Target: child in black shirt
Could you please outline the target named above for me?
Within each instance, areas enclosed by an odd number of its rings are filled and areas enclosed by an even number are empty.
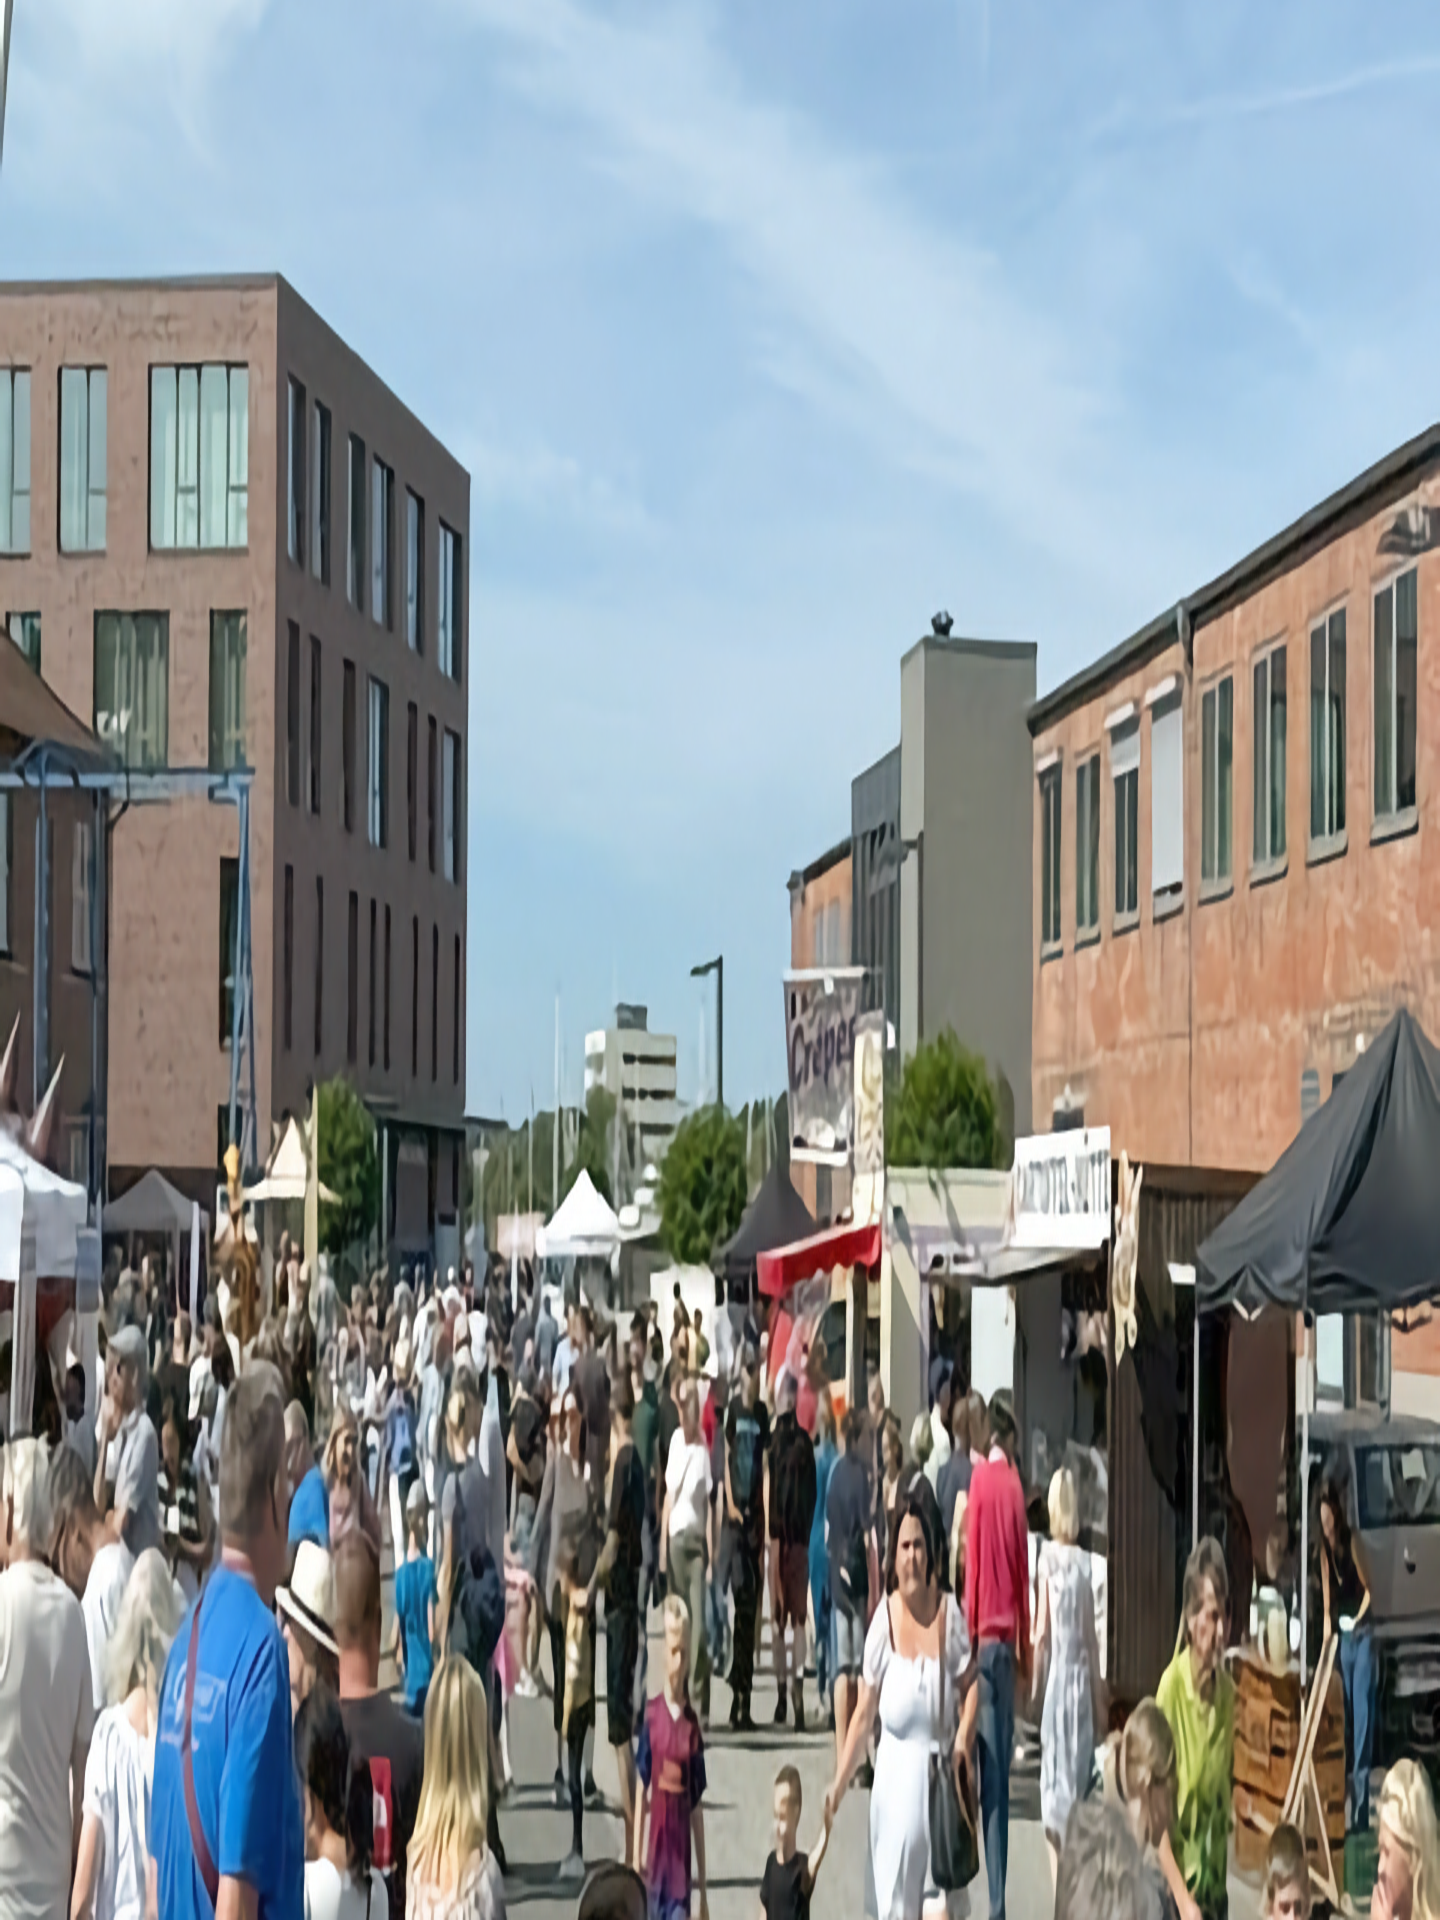
[[[760,1892],[760,1906],[765,1920],[810,1920],[810,1900],[831,1832],[831,1815],[827,1804],[821,1834],[809,1856],[796,1850],[796,1839],[802,1804],[801,1782],[795,1766],[786,1764],[777,1774],[773,1792],[775,1847],[767,1859]]]

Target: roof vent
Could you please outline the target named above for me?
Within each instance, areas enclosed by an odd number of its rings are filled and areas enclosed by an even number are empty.
[[[933,615],[931,624],[934,635],[941,638],[948,638],[951,632],[953,624],[952,617],[948,611],[942,610]]]

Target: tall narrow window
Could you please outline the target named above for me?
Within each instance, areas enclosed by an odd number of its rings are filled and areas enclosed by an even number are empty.
[[[1061,768],[1056,764],[1042,772],[1039,779],[1041,816],[1041,894],[1042,946],[1049,948],[1057,946],[1061,938],[1061,892],[1060,869],[1061,841]]]
[[[371,677],[368,684],[368,724],[367,831],[370,844],[378,848],[386,847],[388,840],[388,689],[379,681]]]
[[[28,369],[0,369],[0,554],[29,554],[31,546],[30,483],[31,451],[31,375]]]
[[[11,952],[11,877],[13,870],[13,813],[10,792],[0,791],[0,954],[8,956]]]
[[[1138,824],[1139,724],[1133,719],[1110,733],[1110,760],[1115,816],[1114,843],[1115,867],[1115,916],[1117,922],[1128,921],[1138,913]]]
[[[358,1055],[358,893],[352,889],[348,896],[347,945],[347,1060],[350,1065],[356,1064]]]
[[[324,986],[324,888],[323,877],[317,875],[314,961],[313,1046],[314,1055],[318,1060],[322,1054]]]
[[[460,535],[441,522],[439,533],[439,594],[437,606],[437,652],[440,671],[454,678],[460,678],[461,644],[459,626],[460,612],[463,602],[463,583],[460,575],[462,543]]]
[[[248,368],[209,363],[202,366],[155,366],[150,369],[150,544],[153,549],[246,547],[248,540]]]
[[[1311,690],[1311,769],[1310,838],[1319,841],[1336,836],[1345,830],[1346,641],[1346,612],[1342,606],[1312,627],[1310,638]]]
[[[423,652],[424,506],[420,497],[407,489],[406,498],[406,636],[408,647],[417,652]]]
[[[460,879],[459,837],[461,800],[460,795],[461,759],[459,736],[447,728],[443,743],[442,790],[443,822],[443,876],[448,881],[454,883]]]
[[[289,557],[296,565],[303,566],[306,523],[305,489],[306,485],[306,394],[304,386],[292,377],[288,383],[288,479],[287,502],[287,549]]]
[[[168,613],[96,612],[94,630],[93,698],[95,730],[126,767],[149,770],[165,767],[168,757]]]
[[[291,1051],[293,1042],[294,940],[294,866],[288,863],[284,867],[283,900],[282,1030],[284,1050]]]
[[[1076,922],[1077,936],[1099,930],[1099,796],[1100,760],[1097,752],[1081,762],[1076,769]]]
[[[301,693],[300,632],[297,622],[287,622],[286,699],[287,799],[292,808],[300,805],[301,770]]]
[[[37,612],[12,612],[7,615],[6,626],[10,639],[19,649],[33,670],[38,673],[41,669],[41,615]]]
[[[63,552],[104,551],[107,541],[107,374],[104,368],[63,367],[60,371],[60,451],[59,544]]]
[[[313,634],[310,638],[310,707],[309,730],[308,806],[310,812],[316,816],[321,812],[322,742],[323,722],[321,641]]]
[[[408,857],[413,863],[417,850],[418,778],[418,710],[415,702],[409,702],[407,708],[406,763],[408,841]]]
[[[431,996],[430,1000],[431,1018],[431,1048],[430,1077],[433,1083],[438,1080],[438,1032],[439,964],[439,924],[432,924],[431,977]]]
[[[461,1008],[462,1002],[462,947],[460,934],[456,933],[454,940],[453,993],[452,1004],[452,1079],[454,1084],[459,1085],[461,1072],[462,1030]]]
[[[437,722],[433,716],[428,721],[427,793],[428,813],[428,859],[429,869],[433,874],[436,870],[437,850],[437,791],[438,775],[437,760],[438,744]]]
[[[1220,884],[1230,879],[1232,871],[1233,741],[1233,679],[1228,676],[1202,694],[1202,884]]]
[[[329,409],[317,400],[314,405],[311,492],[311,569],[315,578],[328,586],[330,581],[331,494],[331,415]]]
[[[244,611],[224,612],[211,611],[209,712],[209,766],[212,771],[226,771],[246,765],[246,677],[247,621]]]
[[[88,975],[92,968],[92,922],[94,839],[92,824],[81,819],[75,823],[72,841],[71,928],[71,965],[76,974]]]
[[[366,588],[366,486],[366,454],[364,441],[352,434],[349,439],[348,468],[348,514],[347,597],[352,605],[363,610]]]
[[[232,1042],[234,1030],[235,996],[235,950],[239,906],[238,877],[239,861],[233,857],[221,857],[220,864],[219,908],[219,1041],[222,1046]]]
[[[1183,699],[1179,692],[1173,689],[1153,706],[1151,713],[1150,752],[1152,855],[1152,895],[1173,897],[1184,890],[1184,776]]]
[[[1417,606],[1417,575],[1414,567],[1385,586],[1374,596],[1374,697],[1375,719],[1374,810],[1376,820],[1385,820],[1411,811],[1416,805]]]
[[[1252,850],[1256,867],[1283,859],[1286,851],[1287,685],[1287,650],[1283,644],[1260,656],[1254,663],[1252,678],[1253,695],[1252,738],[1253,825]]]
[[[391,567],[394,477],[393,471],[376,457],[372,465],[372,500],[371,613],[374,621],[388,629],[393,625],[391,597]]]
[[[383,955],[383,1069],[388,1073],[391,1066],[391,951],[391,907],[387,902],[384,911]]]
[[[368,959],[369,1000],[368,1007],[368,1065],[373,1068],[377,1059],[379,977],[378,970],[378,904],[373,896],[370,901]]]
[[[420,940],[418,915],[412,917],[412,993],[411,1078],[418,1078],[419,1011],[420,977]]]
[[[348,660],[343,665],[342,722],[342,818],[346,832],[354,832],[354,821],[356,736],[356,676],[354,663]]]

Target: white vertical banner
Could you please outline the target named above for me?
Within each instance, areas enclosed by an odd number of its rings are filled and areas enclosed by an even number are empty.
[[[200,1247],[201,1235],[201,1216],[198,1202],[192,1202],[190,1237],[189,1310],[193,1332],[198,1332],[199,1322]]]
[[[12,1354],[8,1429],[11,1440],[31,1433],[35,1382],[37,1293],[36,1248],[33,1227],[28,1222],[21,1228],[19,1274],[15,1288],[12,1333]]]
[[[1014,1296],[1009,1286],[976,1286],[971,1289],[971,1387],[984,1395],[987,1402],[999,1388],[1013,1393],[1015,1384],[1015,1342],[1016,1322]]]

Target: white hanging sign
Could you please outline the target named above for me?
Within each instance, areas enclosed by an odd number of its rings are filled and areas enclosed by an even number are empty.
[[[1111,1202],[1110,1135],[1108,1126],[1025,1137],[1015,1142],[1013,1246],[1040,1248],[1099,1249],[1109,1241]]]

